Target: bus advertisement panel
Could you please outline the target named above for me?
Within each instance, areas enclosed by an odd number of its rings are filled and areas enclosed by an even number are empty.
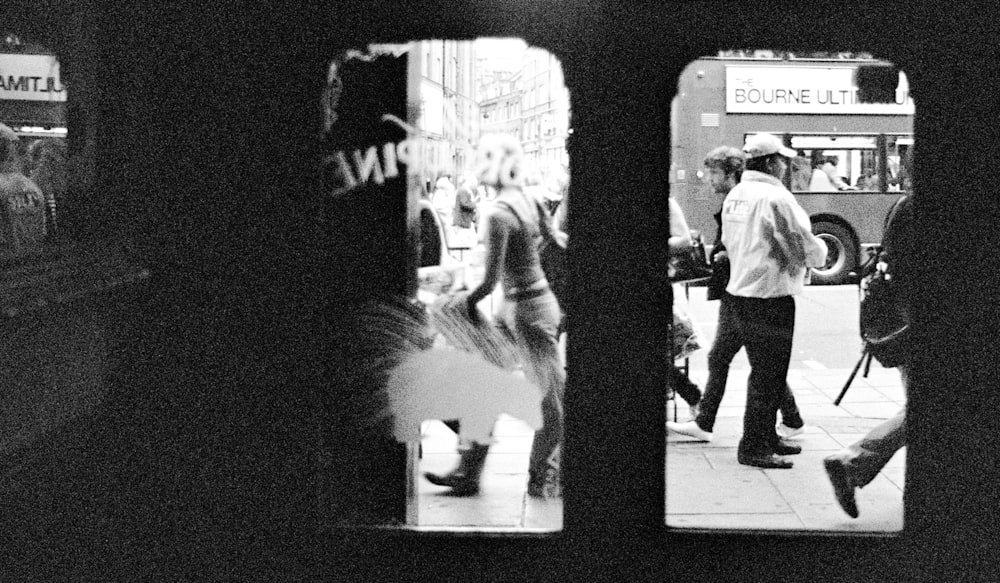
[[[774,60],[706,58],[692,62],[681,75],[678,93],[671,106],[671,192],[684,210],[688,223],[712,242],[718,236],[714,216],[723,201],[705,183],[704,155],[721,144],[741,148],[749,136],[763,132],[775,134],[798,154],[792,161],[784,182],[811,217],[814,232],[825,240],[830,250],[826,265],[812,271],[812,283],[831,284],[847,282],[863,256],[864,249],[881,241],[883,222],[891,204],[910,188],[906,153],[912,143],[913,102],[904,73],[900,72],[895,103],[880,104],[860,103],[853,77],[859,65],[880,63],[873,60]]]
[[[66,101],[66,92],[60,81],[58,61],[54,55],[0,53],[0,100],[55,101]]]

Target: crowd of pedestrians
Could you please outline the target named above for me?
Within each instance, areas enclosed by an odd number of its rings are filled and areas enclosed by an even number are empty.
[[[751,364],[741,438],[736,452],[739,464],[771,469],[790,469],[794,464],[787,456],[801,453],[801,447],[785,440],[803,432],[805,425],[786,379],[790,357],[795,317],[794,296],[800,294],[810,267],[823,265],[827,250],[822,240],[812,234],[808,216],[784,185],[787,171],[796,159],[796,152],[768,133],[749,137],[742,150],[723,145],[707,153],[704,163],[708,183],[720,202],[715,218],[719,232],[712,253],[714,276],[708,285],[707,298],[720,300],[717,334],[708,355],[708,378],[703,396],[687,377],[678,379],[675,366],[671,379],[674,390],[687,400],[698,399],[688,422],[666,422],[669,431],[704,442],[712,441],[715,418],[725,390],[730,362],[743,347]],[[905,443],[905,410],[900,411],[856,442],[825,458],[823,463],[839,506],[852,518],[859,516],[854,490],[868,484]],[[909,230],[913,208],[909,197],[903,197],[891,214],[886,229],[879,269],[890,272],[894,282],[910,283],[914,256]],[[814,179],[828,178],[828,160],[813,160]],[[908,369],[905,358],[898,366],[905,388]],[[894,306],[908,322],[905,305]],[[912,147],[905,162],[912,164]],[[896,298],[907,297],[904,289]],[[675,204],[670,211],[681,212]]]
[[[674,365],[669,384],[691,407],[690,421],[666,423],[669,431],[705,442],[712,442],[715,419],[725,392],[730,364],[741,348],[746,350],[750,365],[742,433],[736,453],[738,464],[768,469],[790,469],[801,447],[787,440],[804,432],[805,423],[787,380],[795,322],[795,296],[801,294],[810,268],[823,265],[828,250],[822,239],[813,235],[808,215],[784,184],[796,154],[772,134],[750,136],[742,149],[723,145],[710,151],[704,160],[707,182],[720,203],[714,217],[718,230],[711,257],[715,275],[709,283],[708,298],[719,300],[718,328],[708,355],[709,373],[704,393]],[[531,193],[532,180],[524,177],[521,147],[513,136],[484,136],[475,176],[462,176],[457,190],[446,175],[435,182],[434,204],[456,229],[474,229],[485,249],[485,277],[475,288],[459,293],[472,322],[484,317],[476,306],[500,285],[505,299],[496,317],[512,331],[523,356],[524,373],[541,390],[543,426],[535,435],[530,454],[528,495],[542,498],[547,482],[558,476],[558,451],[562,436],[565,366],[558,342],[564,316],[541,266],[538,250],[542,240],[556,236],[565,244],[566,193],[553,221],[544,197]],[[903,411],[859,441],[823,460],[838,502],[851,517],[858,516],[853,489],[866,485],[906,441]],[[458,466],[450,474],[425,474],[429,482],[450,488],[453,495],[476,495],[489,444],[474,443],[462,449]],[[681,207],[671,198],[670,253],[683,253],[692,241]],[[907,256],[905,226],[887,229],[894,259]],[[898,223],[908,225],[909,207],[904,204]],[[908,277],[905,264],[893,272],[900,278]],[[899,366],[905,385],[906,365]],[[826,173],[817,161],[816,171]]]

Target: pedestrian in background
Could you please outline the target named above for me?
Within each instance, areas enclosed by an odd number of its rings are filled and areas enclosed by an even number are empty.
[[[736,333],[733,342],[745,346],[751,368],[748,383],[742,435],[737,454],[739,464],[778,469],[791,468],[792,462],[780,456],[801,453],[800,447],[783,442],[775,430],[779,405],[787,385],[787,373],[791,355],[795,318],[794,295],[801,294],[808,267],[822,265],[827,251],[825,243],[812,234],[809,217],[781,182],[795,153],[772,134],[759,134],[748,139],[742,150],[747,157],[746,168],[739,183],[726,196],[722,211],[722,240],[730,259],[730,280],[721,301],[719,317],[720,326],[730,326]]]
[[[439,176],[434,185],[434,189],[432,193],[431,201],[433,205],[438,212],[443,225],[445,225],[450,235],[453,230],[453,211],[455,204],[456,190],[451,180],[449,175],[445,173]]]
[[[542,428],[535,433],[529,458],[528,496],[544,499],[548,483],[557,482],[559,471],[556,456],[563,434],[563,398],[565,382],[564,366],[558,350],[557,337],[560,321],[560,308],[541,267],[538,250],[543,238],[552,237],[565,243],[561,233],[555,233],[545,206],[524,191],[523,149],[514,136],[489,134],[482,137],[477,157],[476,178],[482,183],[497,190],[497,195],[484,219],[485,273],[483,280],[476,288],[455,299],[466,303],[470,320],[479,320],[477,304],[492,292],[499,282],[502,286],[504,297],[500,316],[513,333],[522,355],[526,376],[542,393]],[[458,468],[447,476],[425,475],[433,483],[451,487],[454,493],[468,495],[479,491],[479,480],[490,444],[474,443],[472,448],[463,453]]]
[[[45,198],[40,188],[29,178],[20,172],[18,147],[19,137],[10,127],[0,123],[0,259],[16,258],[40,251],[46,236]]]
[[[32,162],[30,177],[41,190],[45,200],[47,236],[51,239],[57,234],[56,209],[60,201],[64,201],[67,190],[66,161],[65,143],[60,139],[54,138],[45,138],[34,142],[28,149],[28,154]]]
[[[475,178],[470,175],[462,175],[456,192],[453,213],[453,225],[455,229],[456,239],[460,241],[466,241],[470,248],[474,246],[476,240],[475,223],[477,216],[476,188],[477,184]]]
[[[667,427],[670,431],[706,442],[712,442],[715,421],[726,387],[730,365],[735,356],[743,346],[739,331],[734,328],[735,320],[720,318],[714,340],[708,356],[708,378],[700,403],[692,420],[685,422],[668,422]],[[719,200],[719,210],[713,215],[717,225],[717,236],[711,253],[713,268],[713,278],[709,280],[707,294],[709,300],[722,299],[729,279],[729,259],[722,241],[722,204],[728,194],[740,181],[746,165],[746,158],[743,152],[733,147],[721,146],[707,153],[704,163],[708,183]],[[781,437],[788,438],[804,432],[804,423],[801,417],[791,389],[786,383],[780,406],[782,421],[775,429]]]
[[[670,348],[671,367],[668,371],[670,387],[688,404],[691,416],[696,416],[702,396],[701,390],[679,368],[675,363],[675,359],[687,356],[691,352],[684,352],[680,342],[686,343],[690,338],[675,338],[676,344]],[[681,254],[690,252],[692,242],[690,229],[680,206],[673,197],[669,197],[670,231],[668,246],[671,255]],[[673,284],[674,305],[673,305],[675,328],[685,329],[684,336],[688,336],[686,328],[690,323],[690,331],[695,335],[695,325],[690,316],[683,288],[680,284]],[[675,268],[671,261],[668,270],[668,277],[672,277]]]

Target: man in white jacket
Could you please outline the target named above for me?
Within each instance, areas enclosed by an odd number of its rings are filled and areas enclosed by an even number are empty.
[[[748,139],[743,149],[747,157],[747,165],[740,182],[726,197],[722,208],[723,242],[729,254],[731,268],[730,279],[721,301],[719,316],[721,328],[724,320],[739,332],[741,342],[746,349],[751,368],[748,384],[743,433],[738,450],[738,463],[765,468],[791,468],[793,463],[782,456],[800,453],[800,447],[784,443],[775,431],[777,410],[784,391],[791,353],[795,314],[794,295],[801,294],[808,267],[823,265],[827,250],[823,241],[812,235],[809,217],[781,182],[795,151],[784,146],[777,137],[769,134],[759,134]]]

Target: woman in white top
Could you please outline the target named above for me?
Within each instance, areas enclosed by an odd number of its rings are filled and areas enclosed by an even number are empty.
[[[689,228],[681,208],[674,198],[670,196],[669,201],[670,225],[670,235],[668,241],[668,247],[671,255],[689,250],[692,242]],[[689,406],[692,417],[697,416],[697,408],[702,396],[701,390],[683,373],[672,362],[669,371],[671,387]],[[674,303],[675,321],[678,314],[682,312],[684,318],[690,319],[686,304],[686,297],[680,284],[674,284]],[[675,267],[671,261],[668,268],[668,275],[673,276]],[[676,352],[676,348],[671,346],[671,359]]]

